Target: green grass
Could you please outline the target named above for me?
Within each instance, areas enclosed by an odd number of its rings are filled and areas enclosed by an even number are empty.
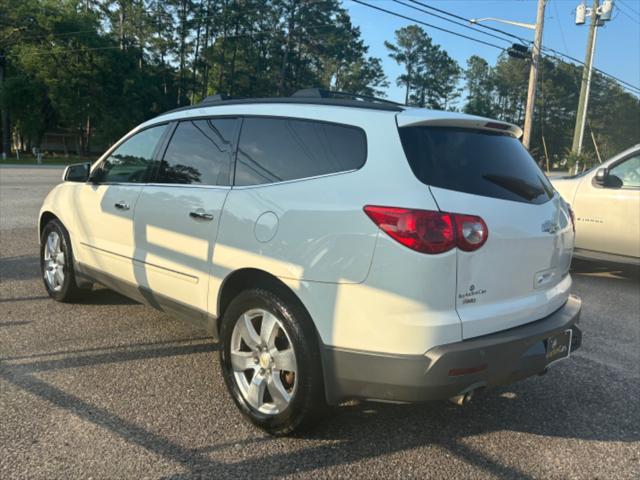
[[[65,165],[86,162],[92,162],[96,160],[97,156],[91,157],[84,157],[72,155],[68,157],[61,155],[52,156],[50,155],[44,155],[42,159],[42,165]],[[38,163],[36,157],[30,154],[21,154],[19,160],[15,155],[9,156],[4,161],[0,156],[0,164],[16,164],[33,165]]]

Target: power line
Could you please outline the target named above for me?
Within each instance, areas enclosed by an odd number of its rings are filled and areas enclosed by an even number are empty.
[[[443,9],[438,8],[427,5],[420,1],[416,0],[407,0],[413,3],[418,4],[424,7],[463,21],[470,22],[470,19],[461,16]],[[621,79],[594,67],[593,69],[599,73],[616,81],[632,90],[640,92],[640,87],[631,84]],[[562,53],[549,47],[542,46],[542,52],[551,52],[569,59],[578,64],[584,66],[584,62],[573,57],[567,54]],[[481,24],[477,24],[477,25],[503,34],[510,37],[527,43],[531,43],[530,41],[523,38],[500,29]]]
[[[562,22],[560,21],[558,9],[557,4],[558,4],[557,0],[554,0],[553,3],[554,10],[557,23],[559,28],[562,41],[564,46],[565,52],[568,52],[568,48],[566,40],[564,34],[562,26]]]
[[[619,5],[617,6],[623,5],[630,10],[635,14],[639,16],[640,16],[640,11],[638,11],[633,8],[625,2],[621,1],[623,0],[618,0]]]
[[[411,2],[420,5],[425,8],[435,11],[466,22],[471,23],[471,19],[466,18],[451,12],[438,8],[428,5],[420,1],[416,0],[408,0]],[[500,33],[509,37],[520,41],[524,43],[531,43],[530,41],[521,37],[497,28],[482,24],[483,23],[478,23],[477,26],[485,29]]]
[[[599,69],[594,67],[591,69],[597,72],[606,77],[610,78],[631,89],[635,91],[634,93],[640,93],[640,87],[636,86],[618,78]],[[560,56],[566,58],[574,62],[579,64],[584,67],[584,62],[581,61],[569,55],[550,48],[543,48],[543,50],[550,52],[556,55],[548,55],[557,58]]]
[[[619,4],[618,7],[618,11],[624,15],[632,21],[637,24],[640,24],[639,20],[627,12],[625,9],[621,8],[621,5],[623,4]]]
[[[456,25],[466,28],[475,32],[490,36],[499,40],[511,43],[511,41],[505,38],[473,27],[467,24],[459,22],[437,14],[428,11],[417,6],[408,4],[401,0],[391,0],[397,3],[403,5],[407,7],[421,12],[426,14],[443,20]]]
[[[473,37],[456,32],[395,12],[358,0],[351,0],[361,5],[444,32],[504,51],[504,47]],[[409,5],[399,0],[392,0],[395,2],[429,15],[439,18],[475,31],[489,35],[503,41],[508,40],[488,33],[432,13],[424,11],[420,8]],[[471,22],[469,19],[445,10],[428,5],[416,0],[407,0],[427,9],[441,13],[465,22]],[[29,52],[33,55],[50,54],[58,54],[74,52],[116,49],[121,47],[100,47],[60,50],[56,52]],[[477,23],[477,26],[496,32],[524,43],[532,43],[528,40],[500,29]],[[21,38],[54,37],[87,33],[97,31],[93,30],[84,30],[28,36]],[[550,56],[557,58],[561,56],[583,66],[584,62],[571,56],[548,47],[543,46],[541,51],[555,54]],[[640,93],[640,88],[594,67],[593,70],[616,81],[632,90],[636,93]],[[267,32],[259,32],[213,37],[213,40],[229,38],[251,37],[268,33],[278,33],[280,29]],[[216,17],[216,15],[190,18],[189,21],[206,19]],[[309,27],[308,29],[332,27],[334,25],[325,25],[323,26]],[[311,0],[311,3],[323,3],[328,0]],[[157,14],[162,13],[172,15],[167,12],[152,12]],[[565,46],[564,35],[561,30]]]
[[[567,54],[568,48],[567,44],[562,27],[562,23],[559,18],[559,15],[557,6],[558,0],[555,0],[553,4],[555,13],[561,36],[564,47],[565,53],[559,53],[559,55],[562,55],[571,60],[580,64],[584,65],[582,62]],[[592,68],[605,76],[609,76],[610,75],[597,69]],[[617,81],[621,83],[627,83],[615,77],[611,76],[613,78]],[[630,84],[625,84],[631,89],[637,88]],[[555,51],[547,47],[543,47],[543,50]],[[552,56],[552,57],[562,61],[565,61],[557,56]],[[580,87],[576,84],[577,88]]]
[[[427,26],[434,29],[458,36],[479,43],[504,51],[505,49],[502,47],[485,41],[456,32],[425,22],[416,19],[399,13],[388,10],[378,6],[372,5],[360,0],[351,0],[354,2],[373,9],[401,18],[420,24]]]

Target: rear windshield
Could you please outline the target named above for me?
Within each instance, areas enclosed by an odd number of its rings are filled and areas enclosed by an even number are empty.
[[[404,150],[413,172],[420,181],[431,186],[483,196],[535,204],[544,203],[553,197],[553,189],[546,177],[527,151],[517,139],[505,134],[460,128],[419,126],[399,128],[399,131]]]

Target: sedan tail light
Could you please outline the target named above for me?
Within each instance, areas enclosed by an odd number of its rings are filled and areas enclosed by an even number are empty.
[[[482,218],[476,216],[442,212],[382,206],[369,206],[364,207],[365,212],[379,228],[395,240],[413,250],[423,253],[434,254],[443,253],[457,247],[465,251],[474,251],[481,247],[486,241],[488,237],[488,229]]]

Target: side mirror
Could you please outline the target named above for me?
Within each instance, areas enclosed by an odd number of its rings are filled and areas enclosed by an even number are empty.
[[[595,178],[594,179],[595,183],[596,183],[600,185],[606,185],[609,174],[609,172],[607,168],[599,168],[596,172]]]
[[[80,163],[76,164],[69,165],[65,168],[62,179],[66,182],[84,182],[88,181],[89,177],[90,169],[90,163]]]

